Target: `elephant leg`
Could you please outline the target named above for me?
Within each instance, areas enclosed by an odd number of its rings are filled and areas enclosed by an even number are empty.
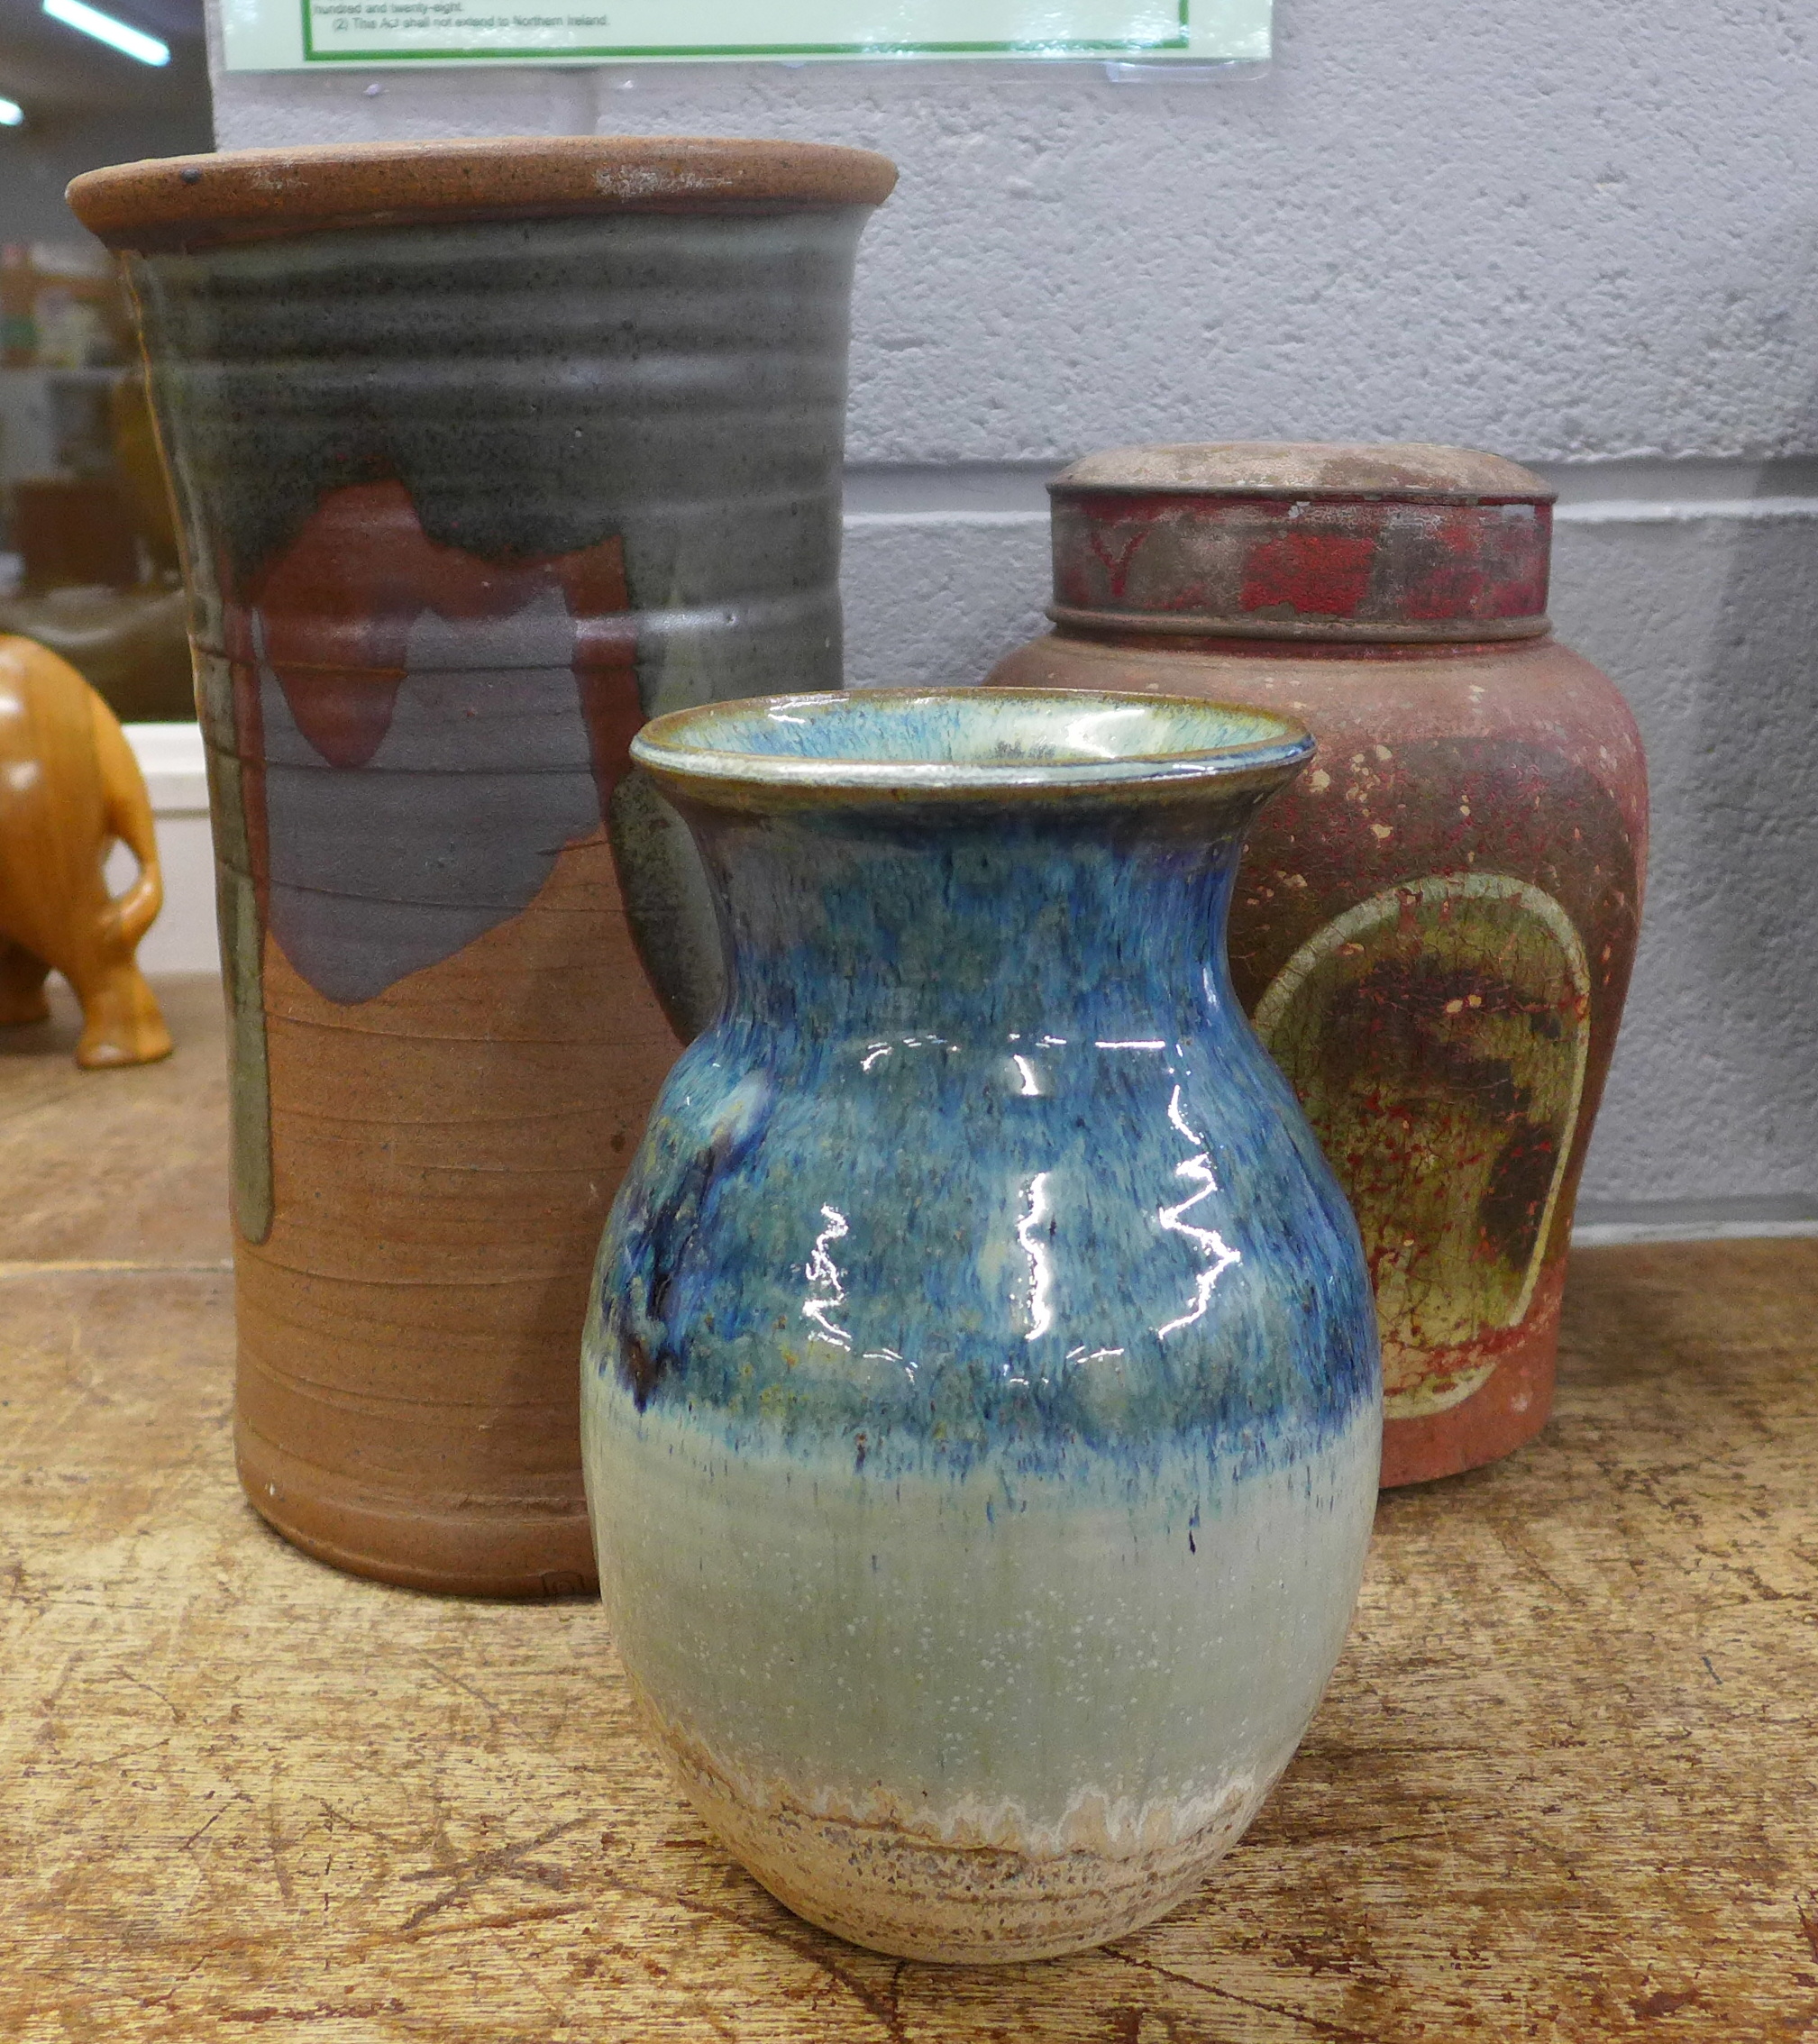
[[[0,1026],[23,1025],[45,1020],[51,1012],[43,990],[49,966],[23,946],[0,936]]]
[[[81,1003],[85,1026],[75,1056],[78,1064],[87,1069],[132,1065],[157,1061],[169,1054],[173,1044],[153,993],[130,954],[85,963],[75,971],[65,970]]]

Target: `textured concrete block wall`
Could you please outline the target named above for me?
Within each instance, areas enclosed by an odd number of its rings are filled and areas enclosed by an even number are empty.
[[[1585,1189],[1591,1211],[1728,1217],[1818,1214],[1818,949],[1813,945],[1818,712],[1818,16],[1804,0],[1658,0],[1657,5],[1409,7],[1403,0],[1278,0],[1276,62],[1266,77],[1214,85],[1115,86],[1093,69],[1004,73],[984,67],[675,67],[660,70],[382,71],[216,78],[222,146],[359,138],[606,131],[772,134],[863,143],[897,159],[903,182],[866,237],[855,306],[846,589],[853,680],[972,680],[1036,623],[1046,570],[1040,476],[1086,448],[1135,439],[1274,437],[1455,439],[1551,466],[1571,499],[1560,527],[1556,614],[1569,636],[1618,675],[1641,718],[1654,762],[1658,826],[1643,960]]]

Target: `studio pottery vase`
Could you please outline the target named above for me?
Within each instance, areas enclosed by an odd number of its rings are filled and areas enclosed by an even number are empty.
[[[894,172],[868,153],[772,142],[588,138],[264,151],[128,165],[76,181],[78,215],[127,258],[182,534],[200,713],[208,746],[232,1040],[240,1474],[253,1504],[288,1538],[340,1566],[421,1587],[519,1595],[581,1588],[593,1577],[580,1470],[573,1369],[598,1229],[661,1079],[710,991],[717,963],[690,910],[686,835],[626,761],[629,736],[653,710],[840,676],[836,570],[848,293],[857,235]]]
[[[1302,1735],[1345,1638],[1371,1523],[1379,1449],[1379,1365],[1356,1227],[1305,1122],[1234,1002],[1217,942],[1246,822],[1310,754],[1303,730],[1278,717],[1200,704],[963,692],[781,698],[665,717],[635,744],[702,845],[730,955],[727,1006],[672,1072],[607,1228],[583,1354],[583,1443],[612,1636],[657,1739],[708,1824],[775,1895],[814,1922],[887,1953],[946,1961],[1018,1960],[1083,1948],[1165,1912],[1244,1830]]]
[[[1125,449],[1087,458],[1054,484],[1055,632],[1007,657],[991,679],[1006,686],[1139,689],[1250,704],[1304,719],[1320,743],[1320,762],[1258,821],[1233,902],[1229,940],[1238,991],[1297,1090],[1357,1212],[1370,1260],[1384,1341],[1385,1483],[1443,1476],[1502,1456],[1539,1432],[1549,1410],[1576,1191],[1614,1045],[1636,944],[1646,856],[1646,771],[1634,719],[1611,680],[1551,636],[1546,614],[1552,496],[1533,474],[1495,456],[1446,447],[1243,445]]]

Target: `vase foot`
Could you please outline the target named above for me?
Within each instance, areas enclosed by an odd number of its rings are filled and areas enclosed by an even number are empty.
[[[854,1944],[901,1958],[953,1966],[1025,1963],[1083,1952],[1142,1928],[1182,1904],[1248,1826],[1270,1784],[1246,1780],[1222,1796],[1211,1815],[1180,1836],[1149,1843],[1126,1839],[1115,1850],[1045,1842],[1037,1848],[1019,1842],[1011,1812],[994,1812],[989,1841],[944,1839],[899,1820],[880,1791],[863,1812],[829,1814],[779,1782],[767,1782],[758,1791],[709,1757],[698,1742],[667,1724],[645,1701],[644,1712],[681,1785],[709,1829],[758,1881],[796,1914]]]
[[[241,1421],[236,1427],[236,1458],[242,1484],[252,1507],[287,1540],[312,1556],[345,1572],[397,1585],[439,1593],[520,1599],[535,1599],[594,1592],[598,1580],[583,1498],[579,1495],[544,1507],[501,1501],[414,1504],[357,1490],[343,1477],[285,1453]]]

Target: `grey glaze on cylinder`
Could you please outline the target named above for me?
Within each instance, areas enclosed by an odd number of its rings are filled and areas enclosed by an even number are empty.
[[[186,540],[197,650],[231,653],[239,593],[309,520],[324,493],[362,481],[401,480],[426,540],[490,563],[559,560],[615,535],[622,544],[626,609],[574,623],[632,653],[644,716],[712,700],[840,685],[842,652],[837,575],[849,292],[857,241],[869,209],[850,207],[755,217],[640,214],[379,229],[130,258]],[[717,949],[689,841],[640,774],[615,786],[610,818],[617,864],[642,952],[672,1020],[691,1036],[717,992]],[[364,669],[358,644],[382,618],[315,616],[320,658]],[[516,666],[491,632],[436,650],[450,672]]]

